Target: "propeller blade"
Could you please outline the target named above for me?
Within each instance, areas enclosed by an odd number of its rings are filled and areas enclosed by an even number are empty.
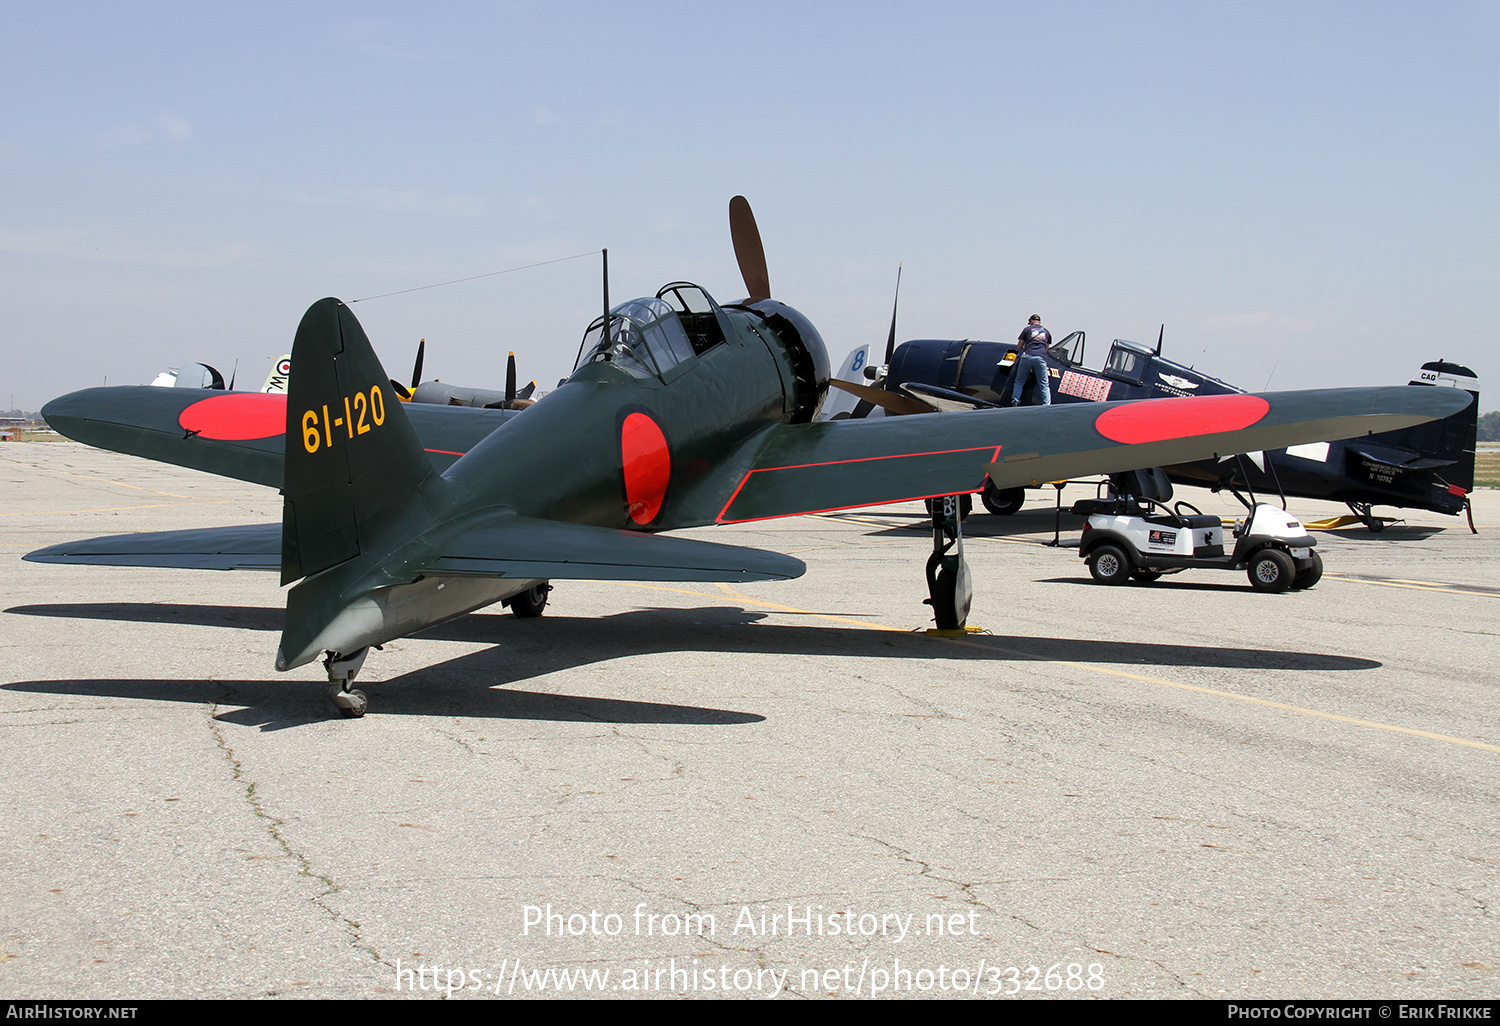
[[[897,307],[899,299],[899,287],[901,275],[902,265],[898,262],[898,275],[890,328],[885,353],[884,363],[888,367],[892,361],[895,347],[896,335]]]
[[[415,392],[394,379],[389,379],[392,387],[399,400],[403,402],[410,402]]]
[[[530,399],[537,386],[537,382],[534,379],[517,393],[517,400],[525,400]]]
[[[747,200],[742,196],[734,196],[729,203],[730,228],[733,246],[741,274],[750,300],[754,301],[771,298],[767,266],[760,235],[753,214]]]
[[[907,395],[838,379],[830,379],[829,384],[885,409],[894,414],[903,415],[930,413],[936,412],[936,408],[931,404]]]
[[[517,372],[515,355],[512,350],[508,356],[507,365],[505,395],[505,402],[508,408],[516,399],[517,385]]]
[[[414,366],[410,389],[414,390],[420,382],[425,350],[425,338],[419,339],[419,346]]]
[[[1164,335],[1164,322],[1160,328],[1158,340],[1154,355],[1160,356],[1162,351],[1162,346]]]

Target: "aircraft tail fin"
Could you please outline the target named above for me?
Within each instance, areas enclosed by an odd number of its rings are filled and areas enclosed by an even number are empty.
[[[291,363],[291,354],[285,354],[276,361],[260,391],[264,393],[286,393],[289,379]]]
[[[363,330],[347,305],[330,297],[309,307],[297,330],[291,358],[299,373],[288,381],[283,488],[282,584],[315,574],[359,555],[370,524],[405,505],[435,473]]]
[[[1461,489],[1465,495],[1473,489],[1479,398],[1479,380],[1472,370],[1464,366],[1440,360],[1424,363],[1409,385],[1455,387],[1469,392],[1473,398],[1466,408],[1446,418],[1359,440],[1363,442],[1414,450],[1420,454],[1419,459],[1437,465],[1434,472],[1450,490]]]

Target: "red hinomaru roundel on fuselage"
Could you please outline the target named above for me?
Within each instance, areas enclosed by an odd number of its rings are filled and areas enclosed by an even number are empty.
[[[626,501],[632,521],[643,526],[654,520],[660,511],[670,475],[670,456],[666,440],[659,426],[646,413],[634,412],[625,417],[621,427],[621,448]]]

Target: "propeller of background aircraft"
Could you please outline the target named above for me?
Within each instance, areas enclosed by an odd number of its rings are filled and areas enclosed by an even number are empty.
[[[391,384],[400,400],[404,402],[412,401],[416,388],[420,385],[425,352],[425,338],[419,340],[419,345],[414,365],[410,387],[404,386],[392,378]]]

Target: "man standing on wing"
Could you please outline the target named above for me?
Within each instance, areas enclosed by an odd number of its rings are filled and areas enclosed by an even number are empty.
[[[1040,314],[1033,314],[1018,337],[1019,345],[1013,377],[1014,382],[1010,406],[1018,406],[1028,376],[1034,377],[1040,390],[1042,405],[1051,405],[1049,373],[1045,355],[1052,341],[1050,333],[1041,323]]]

